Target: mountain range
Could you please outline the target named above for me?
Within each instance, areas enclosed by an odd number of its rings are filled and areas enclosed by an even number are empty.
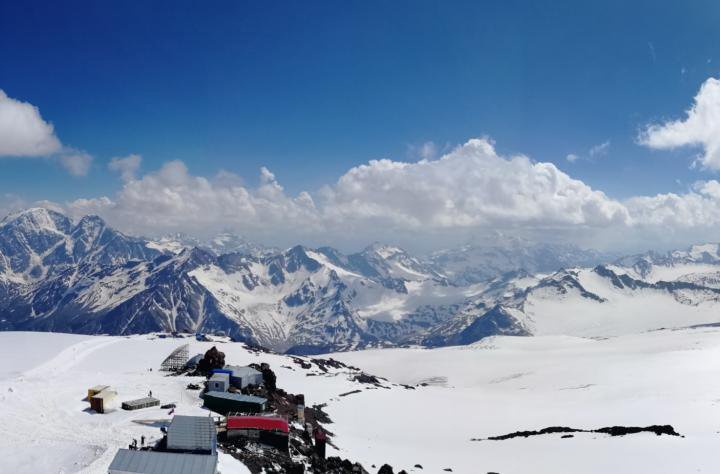
[[[528,243],[510,238],[505,246],[469,245],[416,258],[398,247],[376,243],[357,253],[346,254],[330,247],[310,248],[298,245],[284,251],[262,246],[228,233],[204,242],[180,235],[151,239],[128,236],[114,229],[97,216],[86,216],[76,222],[57,212],[39,207],[7,216],[0,224],[0,329],[120,335],[164,331],[219,333],[281,352],[309,354],[379,346],[418,345],[430,347],[471,343],[491,335],[566,334],[599,337],[658,328],[710,324],[720,321],[720,250],[717,244],[698,245],[683,251],[643,254],[618,258],[568,245]]]

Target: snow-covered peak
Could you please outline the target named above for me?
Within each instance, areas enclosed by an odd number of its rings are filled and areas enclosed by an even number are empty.
[[[14,227],[24,232],[47,232],[66,233],[69,229],[71,225],[71,221],[65,216],[55,211],[45,208],[32,208],[8,215],[0,223],[0,228]]]
[[[209,249],[217,255],[232,253],[239,253],[257,256],[268,255],[279,252],[275,248],[263,246],[246,238],[246,237],[229,232],[223,232],[203,242],[201,246]]]
[[[379,242],[375,242],[370,245],[364,249],[362,253],[373,253],[384,259],[389,259],[395,257],[399,255],[407,255],[406,251],[398,247],[390,245],[383,244]]]
[[[716,243],[704,243],[693,245],[683,250],[675,250],[664,253],[653,251],[649,251],[645,253],[627,256],[616,260],[617,264],[629,267],[644,262],[654,265],[664,265],[668,266],[675,265],[682,263],[715,263],[720,264],[720,244]]]
[[[271,247],[267,247],[252,241],[242,236],[229,232],[223,232],[206,239],[201,239],[182,233],[169,234],[148,240],[148,247],[165,253],[170,253],[179,254],[184,248],[193,247],[200,247],[208,250],[217,256],[232,253],[237,253],[255,256],[265,256],[280,253],[278,249]]]
[[[651,251],[618,259],[614,263],[621,271],[649,281],[674,281],[690,274],[711,273],[720,271],[720,245],[716,243],[696,244],[686,249],[670,251],[665,253]]]
[[[100,216],[94,215],[86,215],[81,218],[76,225],[76,228],[93,229],[101,229],[107,227],[106,223]]]
[[[165,239],[167,238],[160,238],[162,239],[147,241],[145,246],[150,249],[158,251],[162,253],[171,254],[178,254],[182,252],[186,247],[186,246],[179,242],[175,240]]]
[[[85,216],[76,224],[71,233],[72,236],[77,240],[81,240],[86,247],[89,247],[99,240],[103,232],[108,228],[104,220],[97,216]]]
[[[358,262],[378,275],[384,278],[389,278],[404,281],[417,281],[435,278],[442,279],[442,276],[429,266],[424,264],[403,249],[395,246],[382,244],[377,242],[365,248],[362,252],[350,256],[351,261]]]
[[[435,270],[444,275],[452,282],[459,285],[465,285],[487,281],[507,273],[521,271],[529,273],[551,273],[563,268],[579,266],[593,266],[608,260],[608,256],[593,250],[586,250],[570,244],[533,243],[516,237],[501,245],[468,244],[457,248],[443,250],[432,253],[425,259]]]
[[[673,257],[680,258],[687,258],[699,262],[714,262],[720,260],[720,245],[716,243],[708,243],[704,244],[692,245],[687,251],[672,252]]]

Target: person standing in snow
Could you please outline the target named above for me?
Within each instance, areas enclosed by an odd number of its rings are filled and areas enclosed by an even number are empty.
[[[322,428],[318,426],[314,431],[315,449],[317,454],[321,459],[325,459],[326,444],[327,438],[326,434]]]
[[[144,447],[145,443],[145,437],[143,434],[141,437],[141,447]]]

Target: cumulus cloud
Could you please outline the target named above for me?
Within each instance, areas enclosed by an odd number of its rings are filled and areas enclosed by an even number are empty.
[[[251,234],[266,236],[278,231],[291,229],[296,225],[299,232],[315,228],[318,212],[308,193],[301,193],[296,197],[287,196],[272,174],[263,167],[260,186],[254,189],[245,188],[223,175],[211,179],[190,174],[185,164],[180,161],[172,161],[164,164],[159,170],[146,174],[141,178],[127,181],[116,196],[75,200],[67,205],[69,211],[75,216],[92,213],[101,215],[128,232],[150,235],[171,231],[184,231],[196,234],[230,228],[246,231]]]
[[[76,217],[90,213],[99,214],[128,232],[151,235],[172,231],[183,231],[193,233],[232,229],[255,238],[289,243],[303,239],[320,243],[334,243],[355,239],[359,242],[421,235],[428,239],[441,233],[468,234],[483,229],[524,228],[542,230],[573,227],[592,228],[629,225],[631,218],[625,206],[564,173],[549,163],[536,163],[522,155],[507,157],[498,155],[489,139],[473,139],[437,160],[423,160],[413,163],[388,160],[377,160],[352,168],[333,184],[324,187],[312,197],[307,191],[290,196],[270,170],[261,167],[258,187],[250,187],[230,173],[222,172],[212,178],[192,175],[183,162],[173,161],[139,178],[126,180],[117,195],[88,199],[79,199],[67,204],[67,209]]]
[[[113,157],[108,165],[109,170],[119,173],[123,181],[129,181],[134,179],[143,158],[137,154],[131,154],[125,157]]]
[[[413,162],[376,160],[351,168],[335,182],[313,193],[289,194],[269,169],[262,167],[257,186],[248,186],[236,175],[223,170],[214,177],[194,176],[182,161],[167,162],[159,169],[141,176],[127,175],[120,190],[114,195],[74,200],[64,204],[64,209],[76,218],[86,214],[100,214],[112,224],[129,233],[149,236],[178,231],[204,236],[223,230],[232,230],[272,245],[288,245],[300,242],[319,245],[333,245],[351,249],[375,240],[390,241],[413,248],[432,248],[445,247],[483,233],[498,231],[544,240],[568,240],[591,246],[623,248],[645,248],[663,243],[672,244],[712,239],[720,229],[720,182],[712,180],[695,183],[685,193],[635,197],[627,200],[616,200],[561,171],[554,164],[534,162],[525,155],[503,156],[497,153],[491,140],[471,139],[438,159]],[[121,174],[126,168],[116,165]]]
[[[698,158],[698,163],[705,168],[715,170],[720,170],[720,80],[710,77],[701,87],[694,99],[694,104],[686,113],[686,118],[658,124],[651,124],[640,133],[638,140],[641,144],[654,149],[671,149],[686,146],[695,146],[703,148],[703,153]]]
[[[330,221],[347,222],[368,221],[385,226],[418,229],[461,228],[485,226],[511,226],[521,224],[526,226],[547,227],[559,225],[596,226],[629,219],[623,206],[578,180],[573,179],[550,163],[535,163],[525,156],[501,157],[496,153],[492,143],[486,139],[473,139],[437,160],[406,163],[387,160],[376,160],[349,170],[334,186],[324,189],[325,217]]]
[[[60,141],[55,135],[53,125],[45,121],[41,116],[38,108],[29,103],[10,98],[4,91],[0,89],[0,156],[45,156],[59,151],[61,147]]]
[[[91,155],[86,152],[62,145],[55,133],[53,125],[43,119],[37,106],[8,97],[4,91],[0,89],[0,156],[29,157],[48,157],[58,161],[61,166],[73,176],[83,176],[87,175],[93,159]]]
[[[710,228],[720,225],[720,182],[715,180],[695,182],[687,193],[680,194],[670,193],[651,196],[634,197],[627,201],[627,206],[639,226],[651,226],[669,229],[687,229]]]

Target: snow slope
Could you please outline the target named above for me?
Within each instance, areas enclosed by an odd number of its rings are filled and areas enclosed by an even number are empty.
[[[426,382],[430,386],[401,394],[386,391],[349,398],[343,408],[333,413],[341,439],[348,439],[359,459],[366,462],[388,462],[397,467],[408,467],[420,462],[426,472],[437,472],[449,466],[454,472],[549,473],[565,472],[590,473],[639,473],[719,472],[720,460],[712,454],[718,441],[720,378],[715,374],[720,357],[720,332],[716,329],[691,330],[663,331],[599,340],[557,336],[527,338],[493,337],[470,346],[435,349],[387,349],[335,354],[336,358],[387,378],[393,382],[411,384]],[[615,438],[594,434],[576,434],[572,439],[562,439],[559,434],[502,441],[469,441],[473,439],[552,426],[591,428],[618,425],[646,426],[654,424],[672,424],[685,438],[641,434]]]
[[[524,323],[533,335],[569,335],[593,337],[614,336],[668,327],[683,327],[720,321],[720,294],[702,288],[689,290],[669,284],[658,286],[639,281],[629,280],[625,283],[615,280],[613,274],[594,269],[578,269],[565,273],[561,281],[549,279],[554,285],[539,285],[529,292],[523,303],[525,318]]]
[[[250,352],[240,343],[216,343],[229,363],[269,362],[278,375],[278,384],[292,393],[304,393],[309,404],[327,403],[326,410],[334,422],[328,425],[341,456],[361,462],[372,472],[385,462],[409,472],[438,472],[451,467],[455,473],[500,472],[504,474],[573,472],[592,473],[655,473],[720,472],[720,460],[713,450],[720,440],[720,378],[715,374],[720,361],[720,328],[705,328],[656,331],[597,340],[566,336],[492,337],[468,346],[433,349],[383,349],[334,354],[334,358],[388,379],[381,388],[351,381],[354,372],[343,368],[324,373],[315,367],[305,371],[287,356]],[[177,414],[205,414],[195,393],[184,389],[191,377],[165,377],[156,367],[175,346],[190,341],[192,353],[207,350],[214,343],[143,336],[121,337],[90,337],[52,334],[0,332],[0,344],[5,354],[24,354],[32,346],[32,361],[16,355],[3,359],[15,368],[0,375],[0,472],[29,473],[104,473],[116,449],[143,435],[152,439],[159,435],[158,424],[170,417],[165,410],[153,409],[97,415],[86,410],[85,391],[95,384],[109,384],[119,391],[119,401],[144,396],[149,389],[164,402],[178,402]],[[470,441],[476,438],[559,425],[581,428],[670,423],[685,438],[642,434],[614,438],[599,434],[577,434],[568,440],[555,435],[497,441]],[[243,472],[234,460],[221,457],[222,473]],[[398,384],[420,385],[411,390]]]

